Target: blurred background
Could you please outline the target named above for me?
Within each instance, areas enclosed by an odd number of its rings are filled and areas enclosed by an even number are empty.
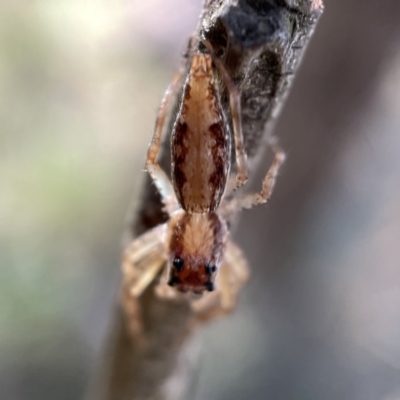
[[[373,400],[400,400],[400,5],[399,1],[328,0],[275,132],[289,155],[270,205],[244,213],[234,238],[244,249],[254,272],[235,314],[206,326],[197,339],[204,343],[194,386],[192,399]],[[141,1],[137,0],[56,0],[19,1],[3,0],[0,7],[0,398],[10,400],[73,400],[82,398],[100,358],[120,280],[120,242],[127,213],[145,175],[143,166],[146,148],[151,137],[159,102],[177,64],[185,42],[197,24],[202,1],[168,0]],[[254,180],[260,182],[269,164],[268,156]]]

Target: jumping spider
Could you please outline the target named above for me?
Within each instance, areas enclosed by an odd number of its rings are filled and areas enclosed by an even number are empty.
[[[219,58],[216,57],[209,42],[203,41],[203,52],[198,49],[190,56],[190,67],[185,77],[179,108],[171,133],[172,183],[157,161],[171,99],[176,93],[182,74],[175,77],[165,94],[160,107],[153,138],[148,150],[146,167],[162,197],[169,220],[164,224],[154,228],[133,241],[125,251],[122,265],[128,297],[138,298],[164,267],[160,282],[156,288],[157,295],[174,299],[187,292],[200,295],[204,292],[214,292],[192,302],[193,309],[205,318],[229,311],[234,305],[238,292],[248,277],[248,267],[240,249],[229,238],[228,223],[239,210],[267,202],[272,193],[278,171],[285,158],[283,151],[274,142],[270,143],[275,154],[275,158],[263,182],[261,192],[233,197],[233,192],[247,182],[247,160],[244,148],[241,123],[240,97],[237,89]],[[217,71],[226,87],[229,95],[235,151],[237,173],[230,175],[231,133],[220,103]]]

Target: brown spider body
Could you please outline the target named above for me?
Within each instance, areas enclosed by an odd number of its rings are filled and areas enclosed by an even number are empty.
[[[124,253],[123,268],[128,297],[138,298],[163,269],[160,283],[156,289],[157,294],[165,298],[180,296],[178,292],[200,294],[206,291],[215,292],[191,304],[194,310],[204,312],[203,319],[232,310],[239,290],[248,277],[247,263],[238,247],[230,240],[227,223],[239,210],[267,202],[271,195],[279,169],[284,161],[284,154],[274,141],[270,143],[275,153],[275,157],[259,192],[240,196],[232,196],[232,191],[241,187],[247,180],[247,160],[244,148],[241,124],[240,94],[221,61],[214,53],[210,43],[203,41],[208,55],[197,50],[191,56],[190,68],[184,83],[178,111],[171,133],[171,168],[172,182],[160,166],[157,160],[162,141],[162,134],[168,132],[165,128],[172,98],[178,91],[179,76],[175,77],[162,100],[153,138],[148,151],[146,166],[162,197],[169,219],[167,223],[154,228],[131,243]],[[226,87],[229,97],[232,133],[221,108],[216,75],[213,63]],[[234,142],[236,171],[235,180],[229,180],[231,163],[230,156],[232,138]]]
[[[212,59],[210,55],[197,53],[192,56],[189,73],[185,82],[179,111],[176,118],[171,137],[172,181],[175,194],[182,210],[177,216],[171,218],[168,225],[170,234],[168,245],[170,273],[168,284],[181,292],[193,292],[199,294],[206,290],[210,291],[214,290],[214,279],[221,262],[228,231],[225,223],[215,212],[219,206],[225,189],[230,167],[231,136],[224,117],[218,94],[215,74],[212,67]]]
[[[190,71],[184,86],[181,104],[171,137],[172,163],[172,180],[177,198],[182,208],[189,213],[206,213],[215,211],[219,206],[226,184],[230,169],[230,159],[231,137],[228,126],[225,121],[217,90],[215,75],[212,68],[212,60],[209,55],[195,54],[192,59]]]
[[[179,211],[177,215],[171,218],[169,222],[169,236],[166,241],[170,255],[169,262],[171,266],[170,270],[169,285],[182,292],[192,292],[200,294],[205,290],[212,291],[214,288],[214,280],[215,274],[222,260],[228,234],[228,230],[225,221],[217,214],[213,212],[205,214],[190,214],[184,211]]]

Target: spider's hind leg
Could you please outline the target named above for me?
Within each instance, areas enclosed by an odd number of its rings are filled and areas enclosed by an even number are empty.
[[[270,198],[273,192],[277,176],[279,172],[280,168],[284,162],[286,157],[284,152],[277,144],[275,138],[271,138],[269,143],[274,153],[274,158],[272,163],[262,183],[262,188],[259,192],[251,194],[246,195],[238,199],[238,209],[248,209],[258,205],[266,203]]]
[[[166,132],[166,127],[168,124],[168,115],[171,110],[171,104],[174,97],[177,93],[183,74],[182,72],[177,72],[164,95],[158,113],[154,134],[147,153],[146,165],[147,169],[160,193],[167,212],[170,214],[176,210],[179,206],[175,194],[173,186],[169,178],[159,164],[157,160],[162,143],[162,139]]]
[[[271,138],[269,143],[275,155],[272,163],[262,183],[262,189],[258,192],[235,197],[226,197],[226,201],[223,201],[218,213],[228,220],[231,220],[234,215],[239,211],[243,209],[249,209],[255,206],[266,203],[271,197],[280,168],[284,162],[286,157],[284,152],[277,144],[275,138]]]
[[[217,57],[210,42],[206,40],[201,41],[209,51],[214,63],[216,66],[228,91],[233,131],[237,172],[236,176],[235,189],[238,189],[246,183],[248,179],[248,175],[247,156],[245,151],[242,128],[240,94],[238,89],[221,60]]]

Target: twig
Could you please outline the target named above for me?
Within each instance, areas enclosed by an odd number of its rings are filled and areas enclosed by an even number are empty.
[[[296,70],[323,8],[321,0],[207,0],[204,5],[203,11],[194,40],[204,37],[210,41],[217,54],[223,54],[225,66],[241,93],[242,117],[245,145],[252,172],[264,148],[263,144],[270,134],[278,112],[283,103]],[[104,368],[96,384],[96,389],[90,399],[103,400],[132,400],[167,399],[166,382],[173,376],[184,341],[189,332],[190,308],[188,303],[161,300],[154,295],[154,290],[151,286],[140,300],[140,305],[143,315],[145,334],[148,341],[145,349],[129,337],[125,315],[121,308],[117,308],[109,350],[106,355]],[[136,214],[132,216],[129,233],[131,238],[165,221],[159,196],[148,178],[142,192],[140,207]],[[162,146],[161,165],[169,172],[169,141]],[[227,112],[229,107],[225,104]]]

